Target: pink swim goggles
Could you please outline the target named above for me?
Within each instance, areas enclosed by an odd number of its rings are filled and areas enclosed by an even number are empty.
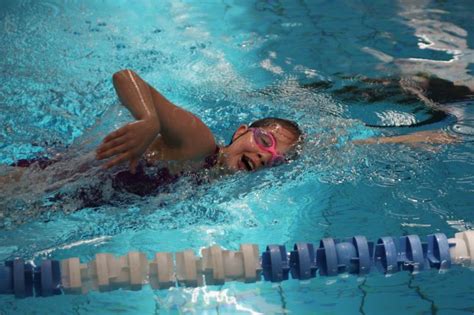
[[[253,132],[253,136],[256,143],[259,148],[264,151],[268,152],[273,156],[267,166],[273,166],[281,164],[285,161],[285,157],[277,152],[276,147],[276,140],[272,133],[267,132],[260,128],[249,128],[248,130]]]

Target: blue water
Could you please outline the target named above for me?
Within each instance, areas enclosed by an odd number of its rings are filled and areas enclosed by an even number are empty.
[[[363,123],[392,125],[425,120],[430,110],[423,102],[399,103],[388,98],[373,102],[337,96],[334,91],[369,78],[407,78],[422,71],[473,88],[474,32],[471,1],[345,1],[219,1],[26,1],[3,0],[0,5],[0,175],[13,171],[8,165],[17,159],[64,154],[67,159],[44,171],[30,168],[19,182],[0,186],[0,260],[19,256],[28,259],[80,257],[82,261],[90,261],[97,252],[108,252],[119,256],[131,250],[143,251],[150,258],[154,252],[195,249],[215,244],[234,250],[241,243],[257,243],[262,251],[268,243],[286,244],[289,249],[295,241],[317,242],[322,236],[343,237],[361,234],[372,240],[387,235],[446,233],[449,237],[474,225],[474,182],[473,151],[474,127],[474,101],[440,104],[445,110],[456,113],[458,120],[448,119],[416,130],[444,130],[463,139],[456,145],[424,146],[392,145],[355,146],[349,140],[375,135],[408,133],[408,128],[370,129]],[[94,161],[93,149],[108,132],[131,120],[131,116],[119,105],[111,84],[111,74],[122,68],[132,68],[175,103],[197,114],[216,133],[218,142],[225,143],[240,124],[267,116],[282,116],[298,121],[308,137],[301,157],[289,165],[250,174],[239,173],[196,187],[184,178],[166,193],[149,197],[123,196],[122,201],[86,209],[73,197],[54,203],[47,199],[59,191],[71,191],[97,181],[101,165]],[[292,280],[277,284],[264,283],[248,284],[236,283],[192,289],[126,291],[22,300],[0,296],[0,314],[64,313],[167,313],[362,314],[472,314],[474,310],[474,271],[457,267],[445,273],[430,271],[415,276],[405,273],[386,276],[318,278],[302,283]],[[329,81],[332,89],[307,89],[302,85]],[[73,171],[87,165],[81,173]],[[110,189],[104,182],[103,191]]]

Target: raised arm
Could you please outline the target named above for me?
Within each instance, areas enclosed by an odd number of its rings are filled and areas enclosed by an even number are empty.
[[[147,83],[142,80],[137,74],[130,70],[123,70],[113,74],[113,84],[117,94],[122,104],[128,108],[134,117],[138,120],[144,120],[148,119],[153,120],[158,123],[156,112],[154,107],[152,95]]]
[[[109,167],[127,160],[131,161],[131,170],[134,171],[137,161],[150,145],[159,150],[161,159],[186,160],[201,159],[213,152],[216,144],[211,131],[200,119],[193,114],[173,104],[131,70],[123,70],[113,74],[113,83],[122,104],[128,108],[137,121],[128,124],[108,135],[97,151],[97,159],[115,157],[104,166]]]

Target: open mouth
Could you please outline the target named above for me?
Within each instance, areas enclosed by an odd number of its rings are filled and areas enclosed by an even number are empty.
[[[251,159],[247,156],[244,154],[243,153],[241,160],[242,163],[247,171],[253,171],[255,169],[255,165]]]

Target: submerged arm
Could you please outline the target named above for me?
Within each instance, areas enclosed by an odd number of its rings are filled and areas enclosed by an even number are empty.
[[[376,144],[389,143],[414,144],[418,143],[437,144],[446,144],[458,142],[461,140],[457,137],[440,130],[435,131],[420,131],[405,135],[385,137],[377,137],[360,140],[356,140],[352,142],[358,144]]]

